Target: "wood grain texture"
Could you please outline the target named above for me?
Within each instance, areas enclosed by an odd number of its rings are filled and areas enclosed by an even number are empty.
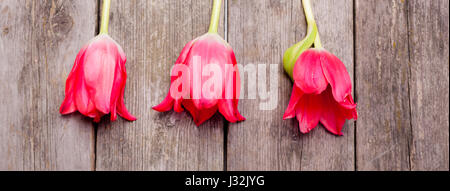
[[[408,82],[409,78],[409,64],[407,21],[407,3],[400,0],[389,1],[365,0],[356,0],[356,79],[356,90],[359,118],[356,129],[357,141],[357,170],[409,170],[409,143],[411,136],[409,92]]]
[[[125,50],[128,60],[127,65],[128,79],[125,94],[125,103],[130,112],[138,117],[137,122],[128,122],[122,119],[112,123],[106,116],[96,128],[91,120],[77,113],[62,117],[58,111],[64,96],[65,81],[72,67],[76,55],[82,45],[95,36],[99,11],[98,0],[0,0],[0,115],[0,170],[232,170],[449,170],[449,0],[311,0],[324,48],[338,56],[345,64],[354,83],[355,98],[358,105],[359,118],[357,122],[347,121],[343,130],[344,136],[338,137],[328,133],[321,124],[309,134],[303,135],[298,131],[298,122],[294,119],[283,121],[282,117],[288,104],[293,84],[283,70],[282,57],[286,49],[303,38],[307,30],[301,0],[225,0],[219,33],[227,36],[240,64],[248,69],[255,65],[254,71],[241,70],[244,99],[240,100],[239,111],[248,119],[244,122],[229,125],[219,113],[200,127],[196,127],[188,113],[157,113],[150,108],[160,103],[169,91],[170,71],[184,44],[208,31],[212,0],[113,0],[111,9],[110,34]],[[266,81],[251,79],[253,75],[257,77],[266,76]],[[262,94],[276,86],[274,94]],[[264,106],[271,98],[278,101]]]
[[[412,138],[411,147],[411,170],[449,170],[449,61],[449,1],[445,0],[435,0],[431,1],[421,0],[414,1],[408,1],[409,15],[409,28],[410,36],[409,40],[410,48],[410,68],[411,73],[410,84]]]
[[[334,54],[344,63],[350,76],[353,86],[354,72],[354,50],[353,10],[353,0],[312,0],[312,4],[322,43],[325,49]],[[347,171],[354,170],[355,157],[355,132],[354,134],[355,124],[354,120],[347,120],[342,131],[345,136],[334,136],[330,133],[321,125],[309,134],[304,136],[302,156],[302,170],[342,170]],[[358,106],[358,112],[360,107]]]
[[[64,98],[64,92],[65,80],[71,69],[76,55],[81,46],[95,36],[97,1],[48,1],[2,0],[0,4],[0,58],[0,99],[2,106],[0,110],[0,170],[92,170],[94,162],[94,131],[92,123],[77,113],[63,118],[59,113],[59,107]]]
[[[348,122],[343,131],[346,135],[342,137],[336,137],[325,131],[323,127],[318,127],[309,134],[301,135],[298,129],[298,123],[295,119],[283,121],[282,117],[288,104],[293,84],[284,72],[282,65],[282,57],[286,49],[303,38],[306,32],[306,26],[301,1],[282,1],[260,0],[247,1],[232,0],[228,1],[228,33],[229,41],[235,51],[238,63],[243,65],[256,64],[266,65],[267,80],[277,80],[268,76],[273,73],[278,77],[278,81],[259,81],[269,90],[271,85],[278,84],[277,92],[278,100],[275,110],[261,110],[260,104],[268,101],[256,93],[256,99],[246,99],[240,101],[239,111],[248,119],[242,123],[229,125],[227,159],[227,170],[353,170],[354,164],[354,142],[353,123]],[[322,36],[324,46],[343,60],[352,76],[353,66],[353,40],[352,1],[340,1],[313,1],[313,6]],[[249,74],[239,71],[246,77],[243,81],[246,97],[248,98],[247,87],[257,86],[248,78]],[[278,70],[270,71],[269,64],[274,64]],[[261,91],[259,84],[257,92]],[[334,10],[333,6],[340,8]]]
[[[212,1],[206,0],[178,1],[180,0],[158,1],[137,0],[135,1],[123,0],[112,1],[110,29],[110,34],[123,47],[128,59],[126,66],[128,75],[125,100],[127,106],[130,112],[138,117],[137,122],[128,122],[121,119],[113,123],[109,123],[109,119],[105,118],[98,128],[97,139],[97,170],[223,170],[224,161],[223,157],[224,139],[223,130],[224,122],[222,116],[216,115],[200,127],[195,126],[191,116],[185,112],[179,114],[174,112],[158,113],[150,108],[160,103],[168,93],[170,81],[170,70],[185,44],[208,31]],[[222,18],[219,31],[224,31]]]

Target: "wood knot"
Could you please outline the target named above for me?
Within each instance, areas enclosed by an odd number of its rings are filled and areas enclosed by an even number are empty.
[[[2,33],[5,37],[8,33],[9,35],[9,30],[10,32],[9,27],[5,27],[2,29]]]
[[[53,39],[58,41],[63,39],[72,30],[74,23],[74,19],[70,16],[65,7],[64,4],[55,3],[53,0],[49,8],[47,8],[48,12],[48,23],[47,34]]]
[[[52,25],[53,31],[57,34],[67,34],[72,28],[74,24],[73,18],[69,15],[67,13],[63,8],[58,14],[55,14],[51,20],[52,20]]]

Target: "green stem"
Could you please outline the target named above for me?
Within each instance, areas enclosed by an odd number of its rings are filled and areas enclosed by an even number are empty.
[[[317,33],[314,43],[315,48],[322,48],[321,40],[320,39],[320,35]]]
[[[222,0],[214,0],[212,13],[210,26],[209,31],[209,33],[217,33],[218,31],[218,29],[220,17],[221,8]]]
[[[311,30],[311,27],[315,25],[316,25],[316,23],[314,17],[314,16],[311,5],[310,0],[302,0],[304,10],[306,18],[308,25],[308,30]],[[320,39],[320,38],[318,31],[314,42],[314,46],[317,48],[322,48],[322,45]]]
[[[108,34],[109,17],[110,9],[111,0],[103,0],[102,14],[101,19],[100,34]]]

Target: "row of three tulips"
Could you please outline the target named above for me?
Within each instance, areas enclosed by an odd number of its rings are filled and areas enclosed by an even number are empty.
[[[303,5],[308,24],[308,33],[305,39],[287,50],[283,60],[285,69],[294,82],[294,87],[289,105],[283,119],[297,117],[301,133],[307,133],[318,125],[319,121],[333,134],[342,135],[341,129],[346,119],[357,118],[356,107],[351,95],[351,80],[343,63],[336,57],[322,48],[316,24],[312,12],[309,0],[303,0]],[[213,10],[209,32],[204,35],[193,40],[184,47],[174,65],[184,66],[190,71],[191,77],[184,78],[172,71],[171,90],[187,89],[187,95],[175,96],[171,91],[160,105],[153,107],[156,111],[165,112],[173,109],[177,112],[181,112],[185,109],[192,115],[196,124],[200,125],[211,117],[218,111],[230,122],[238,122],[246,119],[238,112],[238,102],[240,82],[235,55],[230,45],[217,34],[222,0],[214,0]],[[77,56],[72,70],[66,82],[65,99],[60,109],[61,114],[68,114],[78,111],[84,115],[93,118],[95,122],[99,122],[102,116],[111,113],[111,121],[116,120],[118,114],[128,120],[132,121],[137,119],[128,112],[124,104],[123,97],[127,74],[125,68],[126,58],[123,50],[113,39],[108,36],[108,28],[110,0],[104,0],[102,14],[100,34],[83,47]],[[231,65],[234,69],[234,75],[222,75],[220,80],[201,77],[197,81],[193,80],[198,73],[192,71],[196,64],[203,69],[212,63],[217,64],[220,72],[227,73],[225,65]],[[217,87],[221,87],[217,96],[209,97],[202,94],[202,84],[211,83]],[[195,57],[202,59],[200,63],[195,62]],[[232,96],[228,98],[225,94],[231,92]]]

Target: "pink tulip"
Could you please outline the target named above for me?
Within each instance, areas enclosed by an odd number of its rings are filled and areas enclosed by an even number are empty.
[[[101,117],[107,114],[111,113],[111,121],[117,120],[117,113],[124,118],[131,121],[137,120],[134,116],[129,113],[123,102],[123,96],[125,89],[125,84],[127,80],[127,72],[124,65],[127,61],[125,54],[119,44],[108,35],[109,11],[112,0],[103,0],[102,18],[99,35],[90,41],[81,49],[76,58],[72,69],[66,82],[66,96],[60,108],[60,113],[66,115],[78,111],[82,114],[89,117],[94,118],[94,122],[100,122]]]
[[[166,98],[157,106],[153,107],[154,110],[161,112],[169,111],[173,108],[177,112],[181,112],[185,109],[191,114],[196,125],[199,126],[214,115],[218,111],[230,122],[234,123],[245,120],[238,111],[238,106],[240,86],[240,80],[235,55],[230,45],[222,38],[217,34],[222,0],[214,0],[213,8],[210,27],[208,33],[193,40],[184,47],[172,70],[171,85],[170,90]]]
[[[338,135],[343,135],[341,131],[346,119],[357,119],[356,105],[353,100],[352,95],[352,87],[351,80],[344,64],[334,55],[322,48],[314,48],[303,52],[296,62],[293,72],[294,83],[293,92],[287,109],[283,118],[286,119],[296,117],[299,122],[299,128],[302,133],[307,133],[317,126],[320,121],[329,132]]]
[[[317,126],[320,121],[328,131],[336,135],[342,135],[342,129],[344,124],[347,119],[357,119],[356,105],[352,97],[352,86],[350,77],[343,63],[334,55],[325,50],[322,46],[316,23],[314,17],[310,0],[302,0],[303,7],[308,25],[308,33],[304,39],[287,50],[283,59],[284,66],[285,70],[294,82],[293,90],[290,101],[283,118],[287,119],[296,117],[299,122],[299,128],[302,133],[308,133]],[[315,48],[310,48],[313,44]]]
[[[80,50],[77,56],[73,67],[66,82],[65,94],[65,98],[60,108],[60,113],[64,115],[78,111],[82,114],[89,117],[94,118],[94,122],[99,122],[102,116],[111,113],[111,121],[117,120],[117,113],[124,118],[131,121],[137,120],[129,113],[125,107],[123,97],[127,75],[125,67],[126,59],[124,52],[120,46],[111,38],[106,34],[101,34],[92,40]]]
[[[170,92],[160,105],[153,107],[154,111],[165,112],[173,109],[177,112],[182,112],[184,108],[188,110],[192,116],[196,125],[199,126],[214,115],[218,111],[229,121],[232,123],[245,120],[240,114],[238,110],[238,99],[240,87],[239,74],[237,70],[236,59],[232,49],[220,36],[214,33],[208,33],[190,42],[185,46],[175,64],[175,68],[181,68],[181,70],[176,69],[172,70],[171,86],[170,91],[175,91],[181,89],[187,90],[183,96],[174,97],[175,92]],[[208,67],[215,70],[211,70],[215,76],[208,77],[202,76]],[[213,85],[215,89],[210,96],[204,95],[211,90],[206,88],[208,83]],[[177,74],[184,68],[186,69],[183,77]],[[210,67],[215,65],[217,67]]]

